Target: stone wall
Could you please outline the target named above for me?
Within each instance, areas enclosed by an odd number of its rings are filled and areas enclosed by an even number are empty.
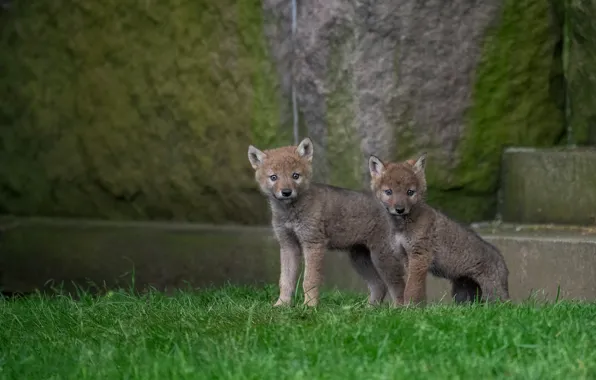
[[[355,188],[367,187],[366,159],[371,152],[387,159],[402,159],[428,150],[430,202],[463,221],[494,218],[501,151],[507,145],[550,146],[564,140],[561,29],[547,0],[503,0],[446,2],[437,0],[298,0],[298,31],[292,50],[290,0],[120,2],[116,0],[77,2],[70,0],[45,0],[35,2],[15,1],[7,11],[0,12],[0,73],[0,213],[121,219],[168,219],[206,222],[267,223],[267,209],[255,187],[245,153],[249,143],[265,148],[291,142],[290,88],[292,73],[296,79],[302,136],[309,134],[316,143],[317,177],[335,184]]]
[[[232,0],[132,1],[111,0],[99,1],[43,0],[34,2],[16,1],[8,11],[1,13],[2,37],[0,41],[0,164],[0,214],[90,217],[113,219],[168,219],[213,222],[266,223],[268,218],[265,204],[256,190],[246,152],[248,144],[273,145],[290,140],[280,127],[280,105],[283,101],[264,37],[261,5],[258,0],[236,2]]]
[[[550,146],[560,142],[565,132],[563,120],[563,77],[560,45],[561,31],[549,2],[544,0],[504,0],[447,2],[438,0],[360,0],[298,1],[298,26],[294,56],[291,50],[291,8],[288,0],[264,0],[267,33],[278,64],[287,68],[293,67],[303,119],[318,147],[327,146],[326,155],[318,155],[320,176],[336,184],[354,187],[367,182],[366,162],[370,153],[386,159],[402,159],[428,151],[430,202],[462,220],[494,218],[501,152],[507,145]]]
[[[566,42],[565,70],[569,88],[568,107],[568,123],[570,131],[570,142],[579,145],[596,145],[596,99],[594,95],[596,91],[596,76],[595,72],[596,62],[596,26],[593,21],[596,14],[596,3],[588,0],[580,0],[578,1],[567,1],[563,10]]]

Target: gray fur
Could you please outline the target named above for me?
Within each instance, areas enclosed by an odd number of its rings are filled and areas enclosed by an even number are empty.
[[[371,187],[378,201],[387,209],[394,227],[396,241],[405,249],[408,259],[408,278],[404,297],[406,301],[423,302],[426,298],[426,272],[452,281],[452,294],[456,302],[472,301],[476,295],[486,301],[509,299],[508,284],[509,271],[502,255],[497,248],[484,240],[469,227],[461,225],[425,203],[426,181],[424,172],[426,155],[422,155],[416,162],[412,160],[402,163],[383,163],[376,157],[370,157],[371,178]]]
[[[290,304],[296,286],[300,265],[300,255],[305,257],[305,275],[303,285],[306,305],[315,306],[319,301],[319,288],[323,279],[323,258],[326,250],[348,250],[353,267],[365,281],[369,289],[369,304],[376,304],[382,301],[388,289],[393,306],[402,304],[405,284],[403,275],[405,254],[398,245],[394,244],[391,223],[382,206],[369,194],[317,183],[311,183],[312,169],[312,143],[306,138],[298,147],[288,146],[257,153],[254,147],[249,148],[249,158],[256,170],[255,175],[262,191],[269,200],[272,213],[272,226],[280,246],[281,271],[280,278],[280,295],[275,306]],[[292,195],[283,196],[281,189]],[[254,157],[261,157],[256,163]],[[299,174],[298,179],[292,176]],[[271,180],[273,174],[276,180]]]

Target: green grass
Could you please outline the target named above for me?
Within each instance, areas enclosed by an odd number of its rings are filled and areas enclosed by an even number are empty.
[[[319,309],[308,310],[300,306],[287,309],[275,309],[270,306],[278,291],[274,287],[262,289],[229,287],[194,293],[182,293],[169,297],[156,293],[134,296],[123,292],[101,297],[83,296],[79,301],[63,296],[52,298],[37,296],[10,301],[0,299],[0,379],[185,379],[443,379],[508,378],[531,379],[569,379],[592,378],[596,377],[596,304],[563,302],[549,304],[533,301],[518,305],[466,306],[432,305],[425,308],[392,310],[386,307],[370,309],[363,304],[364,297],[327,292]]]

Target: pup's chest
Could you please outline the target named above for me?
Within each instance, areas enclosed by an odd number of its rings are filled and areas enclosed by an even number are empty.
[[[309,239],[313,234],[314,226],[304,221],[296,220],[296,221],[284,223],[284,226],[287,230],[292,232],[300,241]]]
[[[397,245],[403,247],[408,253],[412,248],[412,240],[406,235],[402,233],[398,233],[394,235],[394,243]]]
[[[286,216],[284,219],[278,220],[274,223],[279,228],[295,236],[300,240],[303,236],[308,234],[308,223],[305,223],[301,218],[297,217],[291,217]]]
[[[273,215],[272,221],[273,225],[279,228],[290,230],[294,231],[302,222],[303,216],[295,210],[290,211],[286,210],[282,211],[274,210]]]
[[[308,215],[306,215],[302,212],[295,212],[286,214],[274,219],[274,223],[281,229],[297,237],[301,241],[310,239],[313,235],[317,235],[318,231],[323,230],[320,221]]]

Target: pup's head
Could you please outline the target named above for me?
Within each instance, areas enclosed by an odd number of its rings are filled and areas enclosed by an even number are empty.
[[[262,192],[269,197],[285,203],[289,203],[296,199],[300,193],[308,188],[312,175],[313,144],[309,138],[305,138],[298,146],[287,146],[269,150],[261,151],[251,145],[248,150],[248,157],[251,164],[255,171],[255,177],[259,185]]]
[[[423,201],[426,191],[425,167],[426,153],[424,153],[416,160],[410,160],[399,163],[385,163],[375,156],[369,157],[369,168],[371,176],[371,188],[374,194],[392,215],[404,217],[408,215],[416,206],[419,202]]]

